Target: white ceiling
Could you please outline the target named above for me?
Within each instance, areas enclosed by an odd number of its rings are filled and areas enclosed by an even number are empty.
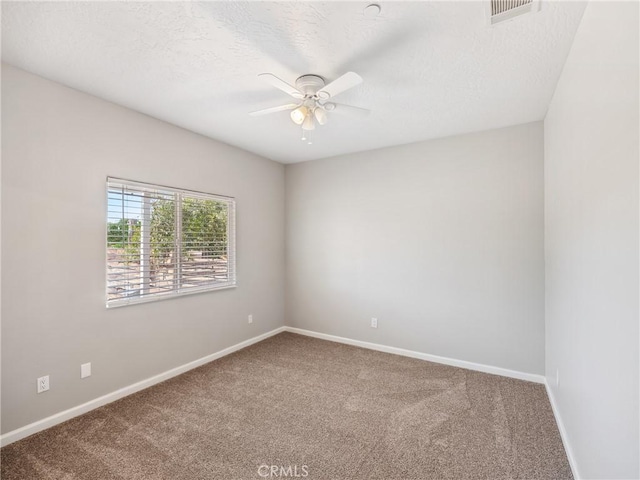
[[[284,163],[297,162],[543,119],[585,6],[583,2],[542,2],[540,11],[491,28],[486,22],[485,2],[381,2],[382,14],[373,20],[365,18],[362,11],[368,2],[2,2],[2,61],[185,128]],[[316,73],[331,81],[347,71],[355,71],[365,79],[363,84],[337,97],[336,101],[372,109],[367,119],[352,118],[333,112],[326,126],[316,128],[313,146],[300,142],[300,128],[292,123],[286,111],[262,117],[250,117],[247,112],[291,102],[288,96],[263,82],[257,75],[269,71],[292,84],[300,74]]]

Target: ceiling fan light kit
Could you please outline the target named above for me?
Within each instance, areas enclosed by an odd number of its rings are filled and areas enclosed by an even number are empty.
[[[270,73],[263,73],[258,76],[267,82],[298,100],[298,103],[284,105],[251,112],[250,115],[257,116],[291,109],[290,117],[293,122],[302,128],[302,140],[311,145],[311,131],[315,129],[316,123],[321,126],[327,123],[327,113],[338,109],[345,112],[361,116],[369,115],[369,110],[351,106],[337,104],[329,100],[343,92],[360,84],[363,80],[359,75],[353,72],[348,72],[325,86],[325,79],[317,75],[309,74],[300,76],[295,82],[295,86],[291,85]]]

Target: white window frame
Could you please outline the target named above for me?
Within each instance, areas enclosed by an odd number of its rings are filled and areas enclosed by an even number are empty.
[[[106,202],[107,220],[105,227],[105,302],[106,308],[112,308],[161,300],[200,293],[237,287],[236,266],[236,199],[232,197],[189,190],[123,179],[115,177],[107,177],[106,188]],[[227,281],[213,281],[209,284],[198,287],[191,287],[183,288],[179,282],[174,289],[161,293],[152,293],[114,299],[109,299],[109,268],[108,264],[109,232],[108,224],[109,210],[109,192],[118,187],[129,187],[138,191],[159,192],[163,194],[175,194],[176,207],[175,220],[175,239],[181,238],[182,221],[181,217],[183,196],[193,198],[222,202],[227,204]],[[144,263],[144,251],[145,247],[142,238],[140,247],[141,255],[140,266],[141,272],[148,261]],[[182,241],[174,240],[174,247],[177,252],[181,252]],[[176,255],[177,269],[180,270],[181,255]],[[143,286],[141,290],[148,288]]]

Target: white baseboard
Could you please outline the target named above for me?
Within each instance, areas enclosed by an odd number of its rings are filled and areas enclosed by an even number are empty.
[[[293,327],[285,327],[286,331],[312,337],[369,349],[428,361],[462,368],[492,374],[523,380],[541,384],[545,384],[545,377],[542,375],[516,371],[493,366],[439,356],[373,343],[336,336]]]
[[[254,344],[284,331],[286,327],[281,327],[249,339],[217,352],[159,374],[84,403],[12,431],[0,436],[0,445],[4,446],[83,414],[114,401],[142,390],[215,360]]]
[[[565,429],[552,389],[551,389],[547,378],[545,378],[545,385],[547,393],[552,409],[560,434],[569,463],[575,480],[580,480],[581,478],[575,458],[571,447],[569,441],[566,429]]]

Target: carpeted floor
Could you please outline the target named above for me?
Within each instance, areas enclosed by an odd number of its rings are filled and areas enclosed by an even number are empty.
[[[1,449],[1,475],[3,480],[68,479],[187,479],[192,480],[284,478],[335,479],[563,479],[572,477],[544,386],[535,384],[363,349],[288,333],[284,333]]]

